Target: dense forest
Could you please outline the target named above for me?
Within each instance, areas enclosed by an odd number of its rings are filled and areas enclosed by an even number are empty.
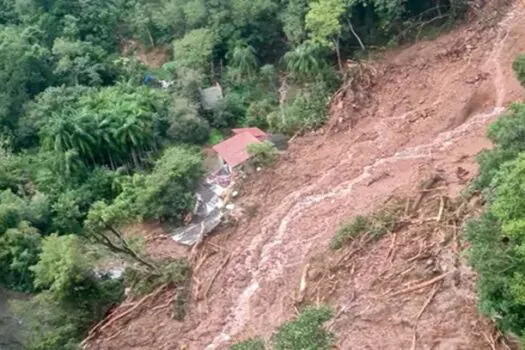
[[[30,295],[12,307],[23,321],[13,346],[28,349],[76,349],[88,329],[100,319],[112,304],[121,299],[127,285],[140,294],[160,281],[178,283],[189,273],[185,261],[163,262],[147,257],[140,242],[131,241],[122,233],[127,224],[153,220],[178,224],[194,203],[193,192],[202,172],[201,146],[215,142],[235,126],[255,126],[288,134],[314,129],[324,123],[327,100],[345,74],[345,59],[358,57],[369,50],[403,43],[420,34],[427,22],[440,30],[464,15],[466,0],[61,0],[0,0],[0,205],[0,285]],[[99,271],[99,260],[113,254],[130,262],[123,278],[115,279]],[[224,89],[224,97],[213,110],[204,110],[200,102],[200,90],[218,81]],[[168,61],[160,68],[146,67],[130,47],[143,51],[154,48],[168,53]],[[160,79],[174,83],[167,88],[160,87]]]

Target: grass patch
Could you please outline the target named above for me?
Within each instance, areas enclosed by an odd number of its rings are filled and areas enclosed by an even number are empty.
[[[330,243],[330,248],[335,250],[340,249],[357,237],[362,234],[367,234],[377,239],[386,233],[395,230],[399,223],[399,219],[403,210],[402,206],[398,203],[395,203],[384,208],[373,214],[364,216],[362,215],[357,216],[349,222],[345,223],[337,230],[336,234],[332,239]]]
[[[313,307],[310,306],[303,309],[295,320],[284,323],[278,330],[272,339],[271,345],[270,349],[277,350],[331,350],[334,344],[335,335],[323,328],[323,324],[332,318],[333,314],[333,310],[329,306]],[[264,341],[259,338],[253,338],[233,345],[229,350],[266,350]]]
[[[333,314],[332,309],[326,305],[318,308],[312,307],[307,307],[301,311],[296,320],[287,322],[280,327],[273,340],[274,350],[331,350],[334,342],[334,335],[323,328],[323,324],[331,318]]]
[[[212,128],[210,132],[210,133],[207,144],[212,145],[212,146],[217,144],[223,141],[224,140],[224,136],[221,131],[215,128]]]
[[[250,339],[236,344],[231,347],[230,350],[265,350],[265,348],[263,340],[262,340],[258,338],[254,339]]]

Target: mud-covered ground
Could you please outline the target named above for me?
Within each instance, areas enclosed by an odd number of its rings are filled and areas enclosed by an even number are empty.
[[[341,266],[328,268],[349,250],[333,254],[327,245],[339,226],[356,215],[374,211],[393,198],[418,198],[422,181],[439,173],[441,185],[423,202],[427,205],[413,214],[412,220],[424,220],[438,215],[441,200],[456,204],[460,192],[477,173],[475,155],[491,144],[484,136],[486,126],[500,115],[508,104],[525,96],[512,71],[512,61],[519,52],[525,51],[525,8],[519,0],[514,5],[494,22],[495,13],[433,40],[388,52],[372,64],[377,72],[366,98],[359,106],[350,98],[333,102],[331,119],[339,122],[327,136],[320,134],[297,138],[274,169],[259,174],[244,185],[238,206],[245,208],[245,216],[236,227],[223,229],[202,246],[196,258],[192,295],[184,322],[172,320],[170,308],[155,308],[165,303],[169,293],[155,301],[126,321],[110,328],[90,345],[94,349],[227,349],[233,342],[253,336],[268,338],[282,322],[294,317],[301,276],[309,265],[305,302],[316,302],[320,299],[333,305],[338,315],[329,327],[336,333],[340,349],[497,349],[506,348],[489,321],[477,313],[473,273],[461,258],[456,222],[444,218],[433,225],[410,225],[367,246]],[[166,238],[154,242],[167,255],[175,243]],[[415,291],[397,293],[420,284]],[[475,211],[476,205],[466,203],[470,211]],[[445,215],[453,208],[445,205]],[[438,281],[424,285],[441,276]]]

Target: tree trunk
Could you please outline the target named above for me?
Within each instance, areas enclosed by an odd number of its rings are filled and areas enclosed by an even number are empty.
[[[342,74],[343,70],[343,67],[340,50],[340,44],[339,37],[335,39],[333,39],[333,40],[336,52],[337,59],[339,70]]]
[[[130,247],[128,243],[120,232],[112,226],[107,223],[101,218],[99,218],[106,228],[119,240],[122,245],[121,247],[113,243],[113,241],[102,233],[99,233],[100,237],[99,241],[104,244],[109,248],[114,251],[127,254],[139,262],[153,270],[157,270],[157,267],[153,264],[145,260],[137,253]]]
[[[366,49],[361,39],[355,31],[350,19],[348,19],[348,22],[349,28],[351,32],[357,40],[360,46],[363,51],[366,50]]]
[[[154,40],[150,31],[148,27],[146,29],[150,42],[152,48],[153,47],[155,46]]]

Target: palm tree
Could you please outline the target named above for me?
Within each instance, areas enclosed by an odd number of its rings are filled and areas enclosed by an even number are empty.
[[[296,47],[293,51],[288,52],[284,55],[284,59],[287,69],[295,79],[302,80],[308,80],[313,78],[321,72],[322,68],[321,60],[319,58],[320,47],[316,44],[311,42],[306,42]]]
[[[231,56],[231,60],[230,65],[234,70],[233,76],[234,80],[239,81],[245,78],[250,79],[254,77],[257,72],[258,66],[258,62],[256,57],[255,50],[252,46],[248,45],[237,45],[233,50]]]

